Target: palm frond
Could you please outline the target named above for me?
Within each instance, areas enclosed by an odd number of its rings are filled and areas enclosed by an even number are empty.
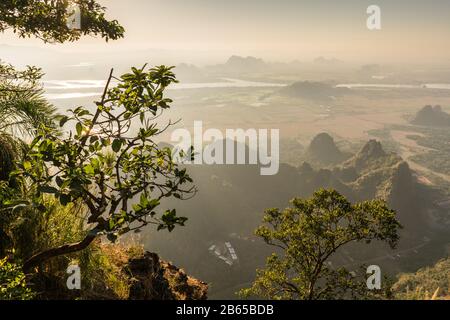
[[[55,128],[54,120],[56,115],[55,109],[51,104],[47,102],[43,96],[43,89],[40,83],[43,74],[40,68],[28,66],[23,70],[17,70],[11,65],[0,62],[0,132],[6,132],[17,138],[33,137],[38,129],[42,126]]]
[[[31,90],[29,91],[17,92],[0,95],[0,131],[8,132],[15,136],[21,135],[22,136],[26,135],[33,136],[38,128],[42,126],[51,127],[55,127],[54,119],[56,115],[55,108],[44,99],[40,90]]]

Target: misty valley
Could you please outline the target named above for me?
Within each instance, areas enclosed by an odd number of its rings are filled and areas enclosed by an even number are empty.
[[[340,3],[281,1],[208,2],[192,1],[106,1],[100,0],[7,2],[0,5],[0,300],[183,300],[182,304],[168,305],[173,315],[209,318],[219,315],[280,315],[274,300],[450,300],[450,66],[447,28],[449,6],[443,2],[432,5],[410,0],[406,6],[384,2],[371,6],[352,0]],[[188,300],[224,300],[231,304],[189,304]],[[257,303],[232,304],[236,300],[262,301]],[[413,19],[418,25],[403,29]]]
[[[226,153],[212,153],[213,158],[202,165],[186,165],[198,189],[198,195],[187,201],[168,201],[163,205],[175,208],[189,219],[185,226],[172,234],[143,231],[130,237],[144,243],[146,249],[159,252],[161,256],[184,268],[188,273],[210,284],[209,298],[233,298],[235,293],[252,282],[255,270],[264,266],[265,259],[272,251],[252,233],[262,220],[264,209],[272,207],[284,208],[293,197],[309,197],[318,188],[334,188],[354,202],[378,198],[386,199],[397,212],[402,225],[401,240],[396,251],[376,241],[368,246],[353,244],[327,261],[330,265],[356,268],[361,264],[378,263],[387,273],[413,272],[421,267],[432,264],[448,252],[450,178],[444,166],[433,166],[435,162],[447,162],[447,139],[450,127],[444,120],[449,114],[450,91],[444,88],[389,85],[389,78],[385,79],[386,85],[378,84],[376,90],[371,86],[339,86],[350,79],[362,82],[371,82],[373,74],[390,74],[392,70],[384,70],[382,66],[364,66],[359,68],[339,62],[323,62],[319,59],[309,64],[292,66],[272,65],[260,59],[234,56],[223,65],[202,68],[182,65],[174,69],[184,81],[185,88],[176,88],[169,92],[176,105],[158,121],[169,119],[183,119],[174,126],[194,138],[195,121],[202,120],[203,132],[209,128],[216,128],[224,133],[230,128],[280,128],[280,171],[274,176],[261,176],[257,163],[226,165]],[[76,91],[81,93],[79,97],[53,100],[60,107],[82,104],[93,99],[82,97],[82,92],[93,90],[94,86],[85,88],[47,88],[48,95],[62,95]],[[243,77],[242,86],[232,86],[238,80],[208,87],[206,80],[212,78],[221,79]],[[434,76],[437,82],[450,81],[431,71],[423,79],[415,77],[414,82],[426,81]],[[430,103],[442,105],[434,117],[431,111],[424,115],[425,105]],[[246,161],[250,160],[248,140],[237,144],[233,151],[245,148]],[[160,141],[173,146],[179,139],[172,140],[169,131]],[[410,77],[410,71],[396,70],[394,79]],[[219,137],[215,144],[227,152],[227,141]],[[196,151],[212,142],[213,140],[197,142]],[[310,73],[316,70],[311,80],[303,79],[305,69]],[[227,246],[228,242],[235,251],[237,258],[233,260]],[[301,81],[290,83],[295,74]],[[327,70],[323,71],[323,63],[327,63]],[[439,156],[434,157],[429,154],[438,152]],[[333,77],[334,81],[323,80]]]

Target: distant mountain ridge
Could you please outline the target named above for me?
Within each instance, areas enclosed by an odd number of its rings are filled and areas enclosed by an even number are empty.
[[[375,140],[369,140],[361,149],[358,153],[344,164],[344,166],[354,166],[356,170],[360,170],[365,167],[369,166],[372,161],[382,158],[386,156],[386,154],[380,142]]]
[[[255,70],[256,71],[261,70],[261,68],[265,68],[266,64],[263,59],[250,56],[246,57],[242,57],[234,55],[232,55],[225,64],[225,66],[234,70],[251,71]]]
[[[332,65],[344,63],[342,61],[335,58],[327,58],[322,56],[320,57],[316,57],[318,58],[314,59],[314,63],[328,65]]]
[[[264,59],[252,56],[245,56],[233,55],[224,63],[208,66],[204,68],[204,72],[241,75],[250,74],[270,74],[274,72],[279,72],[289,74],[298,74],[312,66],[316,68],[330,68],[343,65],[343,62],[333,58],[327,59],[329,58],[320,57],[308,62],[301,62],[297,60],[289,62],[269,62],[264,60]]]
[[[307,157],[312,159],[314,161],[318,161],[322,164],[327,165],[340,163],[347,158],[338,148],[335,143],[333,138],[329,134],[325,133],[321,133],[314,137],[309,146],[307,150]]]
[[[435,106],[427,105],[417,112],[417,113],[411,122],[413,124],[427,126],[445,127],[450,126],[450,114],[443,111],[441,106],[437,105]]]
[[[347,88],[337,87],[335,85],[323,82],[304,81],[300,81],[292,84],[279,90],[279,94],[295,98],[300,98],[314,100],[331,100],[337,97],[347,94],[351,93],[351,90]]]

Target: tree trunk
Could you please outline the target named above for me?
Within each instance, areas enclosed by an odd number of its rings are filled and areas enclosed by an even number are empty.
[[[61,246],[44,251],[33,256],[26,261],[23,266],[23,272],[28,273],[35,267],[51,258],[80,251],[86,248],[95,240],[96,236],[95,234],[89,234],[81,241],[76,243],[63,245]]]

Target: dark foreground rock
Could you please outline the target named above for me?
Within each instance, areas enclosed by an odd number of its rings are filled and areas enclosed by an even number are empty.
[[[129,260],[127,267],[127,271],[131,278],[131,283],[129,297],[130,300],[207,300],[207,284],[186,275],[184,271],[176,267],[169,263],[160,260],[158,255],[154,253],[145,252],[143,257]]]

